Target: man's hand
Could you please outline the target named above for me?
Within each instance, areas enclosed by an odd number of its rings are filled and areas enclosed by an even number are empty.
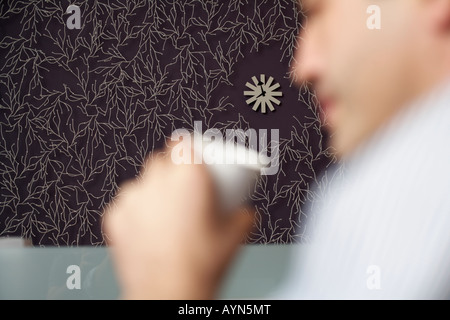
[[[215,188],[206,167],[202,165],[176,165],[171,162],[170,147],[164,154],[157,155],[146,163],[139,178],[123,186],[110,208],[105,214],[105,228],[112,250],[118,276],[124,298],[137,299],[206,299],[213,298],[225,270],[254,221],[252,214],[241,212],[223,215],[217,207]]]

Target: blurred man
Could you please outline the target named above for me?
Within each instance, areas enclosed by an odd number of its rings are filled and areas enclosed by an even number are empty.
[[[300,82],[306,81],[312,85],[320,101],[322,114],[331,134],[331,142],[347,169],[344,180],[333,183],[325,205],[316,213],[319,218],[315,228],[314,245],[306,248],[297,257],[288,286],[281,290],[279,297],[292,298],[447,298],[450,276],[450,257],[448,250],[450,243],[450,129],[450,0],[390,0],[376,2],[381,10],[381,30],[370,30],[367,26],[367,8],[374,3],[364,0],[305,0],[300,4],[307,16],[307,24],[300,35],[299,48],[296,54],[296,74]],[[145,166],[141,179],[123,187],[115,207],[106,217],[106,229],[114,247],[119,276],[126,298],[213,298],[222,274],[252,222],[250,215],[237,212],[225,219],[217,211],[212,182],[204,167],[172,164],[169,157],[157,157]]]

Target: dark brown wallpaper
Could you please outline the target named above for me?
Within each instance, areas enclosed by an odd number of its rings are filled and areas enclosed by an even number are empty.
[[[51,0],[2,0],[0,7],[0,236],[19,235],[32,238],[34,245],[103,245],[101,215],[121,182],[136,175],[145,158],[152,150],[163,146],[167,137],[177,128],[193,129],[194,121],[201,121],[203,129],[280,129],[280,167],[277,175],[261,177],[251,198],[258,213],[257,225],[248,240],[252,243],[281,243],[304,241],[305,206],[321,199],[319,189],[308,191],[308,187],[318,181],[320,172],[334,162],[316,113],[314,94],[293,85],[290,70],[293,52],[297,46],[297,36],[302,24],[302,15],[295,0],[213,0],[154,0],[65,1]],[[280,84],[279,90],[283,95],[273,111],[255,111],[246,102],[246,84],[262,74]],[[68,29],[66,8],[72,4],[80,7],[80,29]]]

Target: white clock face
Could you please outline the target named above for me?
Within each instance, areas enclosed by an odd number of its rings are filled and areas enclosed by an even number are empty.
[[[274,97],[280,97],[283,95],[281,91],[275,91],[280,87],[280,83],[273,83],[274,81],[273,77],[269,77],[267,81],[265,75],[261,73],[259,82],[255,75],[251,78],[254,84],[247,82],[246,85],[247,88],[251,89],[251,91],[244,91],[244,96],[249,96],[251,97],[245,101],[249,105],[253,105],[253,110],[258,112],[258,109],[261,109],[261,113],[266,113],[268,107],[270,111],[276,111],[273,104],[280,105],[281,101]]]

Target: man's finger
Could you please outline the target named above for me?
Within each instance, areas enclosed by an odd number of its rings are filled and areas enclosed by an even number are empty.
[[[224,228],[223,239],[222,245],[225,251],[225,255],[229,258],[233,255],[238,248],[240,244],[244,242],[247,236],[251,230],[253,226],[255,219],[255,213],[254,209],[245,208],[241,208],[231,215]]]

